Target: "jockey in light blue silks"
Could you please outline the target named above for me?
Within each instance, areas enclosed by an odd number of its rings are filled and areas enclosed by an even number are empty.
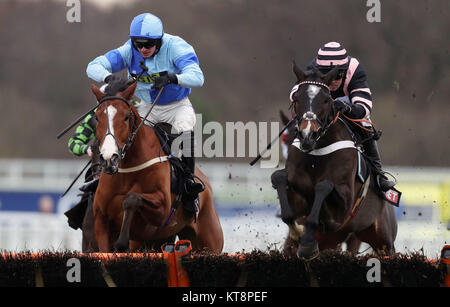
[[[108,82],[118,78],[111,74],[127,69],[129,77],[138,75],[142,70],[139,65],[144,60],[149,72],[143,74],[138,80],[135,95],[141,99],[141,103],[137,108],[142,118],[146,115],[152,103],[156,98],[161,88],[164,88],[153,109],[147,118],[146,124],[153,124],[163,122],[171,124],[174,133],[183,134],[182,138],[190,140],[191,147],[190,156],[183,151],[183,159],[193,175],[195,168],[193,144],[194,137],[193,131],[196,120],[195,113],[188,97],[193,87],[201,87],[204,82],[204,77],[199,65],[198,59],[193,47],[180,37],[164,33],[162,21],[157,17],[149,13],[144,13],[135,17],[131,23],[129,38],[122,46],[96,58],[88,64],[86,72],[89,77],[98,82]],[[203,184],[194,181],[192,174],[186,181],[186,191],[198,195],[203,189]],[[195,206],[199,199],[195,196]]]

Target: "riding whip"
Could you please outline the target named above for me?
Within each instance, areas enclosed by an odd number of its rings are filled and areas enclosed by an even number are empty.
[[[262,155],[264,155],[272,146],[281,136],[284,132],[287,129],[297,120],[297,116],[294,116],[286,125],[281,131],[278,136],[274,138],[271,142],[266,148],[263,152],[259,153],[257,157],[252,161],[251,160],[250,164],[252,167],[260,158],[261,160]]]
[[[148,116],[151,112],[152,110],[159,98],[164,89],[164,87],[162,87],[159,92],[157,96],[153,102],[150,108],[143,119],[139,125],[132,134],[129,140],[130,141],[126,143],[123,149],[123,153],[122,158],[123,160],[126,151],[133,141],[137,133],[142,126],[145,122]]]
[[[162,87],[159,92],[157,96],[153,102],[149,110],[146,114],[141,124],[142,126],[142,123],[146,120],[148,116],[151,112],[153,108],[156,104],[156,103],[164,89],[164,87]]]
[[[94,111],[99,105],[96,105],[87,112],[80,117],[70,125],[57,135],[57,139],[58,139],[80,122],[90,113]],[[143,74],[144,73],[148,71],[148,67],[146,66],[145,65],[144,61],[140,61],[140,68],[142,68],[142,70],[139,75],[133,75],[129,82],[128,81],[128,85],[130,85],[138,81],[138,80]]]
[[[92,160],[89,160],[88,162],[78,175],[76,177],[70,185],[66,190],[61,196],[61,198],[65,196],[70,189],[71,189],[74,184],[78,179],[84,172],[90,164],[91,164]]]

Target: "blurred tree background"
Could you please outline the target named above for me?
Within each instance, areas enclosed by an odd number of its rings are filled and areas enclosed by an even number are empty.
[[[350,54],[359,59],[366,69],[374,99],[373,122],[384,132],[380,144],[384,164],[392,165],[435,166],[450,166],[450,129],[449,125],[450,67],[449,52],[450,0],[381,0],[381,23],[369,23],[366,19],[367,10],[366,0],[316,0],[312,1],[288,0],[142,0],[103,9],[91,2],[81,0],[81,23],[68,23],[66,1],[36,0],[32,1],[0,0],[0,97],[2,110],[0,124],[0,158],[71,158],[66,145],[72,131],[60,140],[56,140],[56,135],[96,102],[89,88],[92,82],[85,74],[87,64],[97,56],[122,45],[128,39],[129,25],[133,17],[144,12],[151,12],[163,20],[165,32],[180,36],[195,47],[205,78],[204,87],[193,90],[191,97],[197,113],[203,113],[203,122],[214,120],[223,123],[227,121],[278,121],[278,109],[288,110],[289,102],[288,95],[295,80],[292,70],[292,59],[305,68],[310,63],[319,48],[328,41],[340,41]]]

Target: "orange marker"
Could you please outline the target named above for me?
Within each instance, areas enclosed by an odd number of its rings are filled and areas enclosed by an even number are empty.
[[[446,287],[450,287],[450,245],[445,245],[442,250],[441,253],[441,260],[445,267],[446,271],[445,281],[445,285]]]
[[[189,254],[192,248],[191,246],[191,242],[187,240],[181,240],[176,243],[166,243],[161,246],[163,252],[164,258],[167,262],[168,266],[167,278],[169,287],[188,287],[190,282],[187,274],[183,268],[181,263],[182,257]]]

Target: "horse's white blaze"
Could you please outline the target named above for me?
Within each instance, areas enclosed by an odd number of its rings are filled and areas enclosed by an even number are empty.
[[[310,100],[310,111],[312,111],[312,102],[313,100],[317,95],[320,92],[321,88],[320,86],[314,85],[309,85],[307,90],[307,94]]]
[[[119,154],[119,151],[117,147],[116,143],[114,139],[111,135],[108,134],[105,138],[100,150],[101,154],[105,160],[110,160],[114,154]],[[107,110],[105,110],[105,115],[107,111],[108,113],[109,125],[111,134],[114,135],[114,128],[113,123],[114,117],[117,113],[117,109],[116,108],[112,106],[108,106]]]
[[[302,134],[305,139],[310,133],[311,123],[311,122],[312,121],[308,120],[307,127],[301,131]]]

